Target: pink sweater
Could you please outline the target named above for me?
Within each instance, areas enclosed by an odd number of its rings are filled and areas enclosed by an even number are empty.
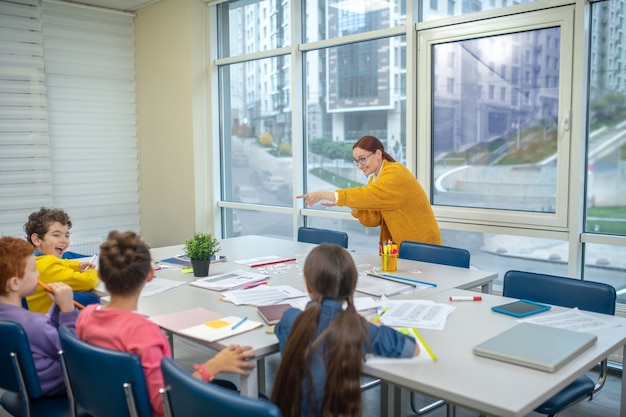
[[[78,337],[87,342],[104,348],[136,354],[141,360],[155,417],[165,416],[159,390],[164,386],[161,368],[161,360],[164,356],[171,357],[171,350],[167,339],[158,326],[139,314],[131,311],[108,309],[101,309],[99,305],[88,305],[80,314],[76,323]]]

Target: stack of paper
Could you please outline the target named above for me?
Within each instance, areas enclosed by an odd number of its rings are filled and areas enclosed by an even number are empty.
[[[234,290],[223,293],[223,300],[232,302],[237,305],[250,305],[259,306],[283,303],[287,300],[302,297],[308,297],[307,294],[292,287],[287,285],[272,286],[262,285],[253,288],[240,290]]]
[[[270,276],[249,271],[239,270],[226,273],[207,277],[208,278],[203,278],[190,282],[190,285],[202,288],[220,291],[236,288],[243,287],[247,285],[267,279]]]
[[[176,287],[181,286],[186,284],[186,281],[181,281],[154,277],[153,280],[147,283],[142,290],[140,296],[144,297],[151,296]]]

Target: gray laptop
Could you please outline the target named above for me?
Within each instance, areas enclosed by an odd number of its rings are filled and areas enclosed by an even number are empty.
[[[549,372],[555,372],[577,355],[595,343],[597,339],[596,335],[551,327],[527,323],[522,323],[474,347],[473,351],[476,355]]]

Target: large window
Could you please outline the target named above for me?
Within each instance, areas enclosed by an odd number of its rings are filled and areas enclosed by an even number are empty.
[[[571,55],[564,53],[572,44],[573,8],[565,8],[526,14],[515,19],[495,19],[479,26],[470,24],[457,26],[454,37],[442,27],[418,32],[418,39],[427,46],[421,49],[419,70],[430,85],[430,102],[421,102],[429,107],[419,115],[419,130],[431,138],[430,153],[421,155],[424,166],[432,162],[430,173],[432,203],[440,207],[437,215],[466,218],[471,211],[474,217],[505,222],[518,227],[565,229],[567,225],[569,150],[572,139],[567,109],[571,107],[570,89],[565,87],[570,76],[560,74],[571,67]],[[556,87],[545,87],[543,82],[547,77],[556,79]],[[563,67],[544,64],[556,60],[563,61]],[[485,37],[485,30],[493,34]],[[429,97],[426,91],[420,96]]]
[[[587,167],[583,171],[586,175],[586,206],[583,239],[585,243],[583,275],[585,279],[608,282],[616,287],[618,294],[618,309],[626,311],[626,247],[626,144],[626,65],[624,28],[626,5],[624,1],[593,2],[590,9],[590,53],[588,57],[589,96],[588,103]]]
[[[625,173],[626,138],[624,120],[626,85],[623,24],[626,0],[588,2],[577,0],[559,5],[543,1],[379,1],[373,2],[333,0],[251,1],[220,2],[214,9],[220,29],[212,31],[217,40],[212,69],[219,94],[219,134],[221,154],[215,160],[221,167],[219,218],[226,236],[251,233],[295,238],[296,228],[303,225],[347,231],[351,250],[375,252],[378,229],[363,227],[350,216],[348,208],[304,207],[294,196],[309,191],[361,186],[367,181],[351,163],[351,146],[361,135],[372,134],[384,141],[387,151],[413,171],[431,199],[446,244],[470,249],[473,267],[498,272],[500,277],[511,268],[603,281],[614,285],[626,302],[626,267],[621,260],[626,246]]]

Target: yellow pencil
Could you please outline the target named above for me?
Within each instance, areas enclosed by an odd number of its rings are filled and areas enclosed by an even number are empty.
[[[430,348],[423,338],[419,333],[416,328],[412,328],[413,331],[415,335],[419,341],[423,346],[427,352],[434,362],[438,361],[436,356]]]
[[[373,320],[374,321],[379,321],[383,314],[384,314],[388,311],[389,307],[385,307],[382,311],[381,313],[377,314]]]

